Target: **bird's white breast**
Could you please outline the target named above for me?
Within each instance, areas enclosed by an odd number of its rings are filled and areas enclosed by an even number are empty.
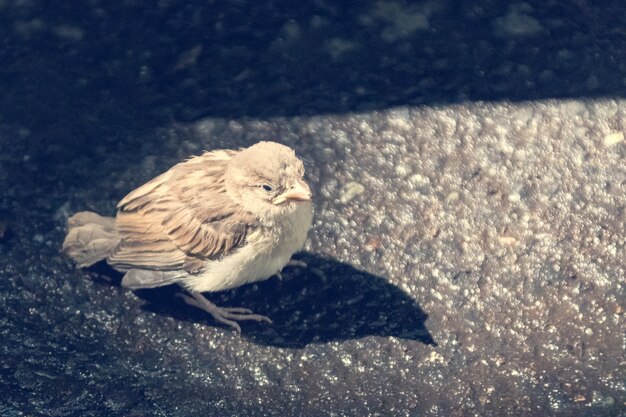
[[[312,205],[308,203],[298,203],[296,208],[293,212],[280,217],[280,220],[254,231],[246,239],[246,243],[235,251],[219,260],[208,261],[204,270],[200,274],[190,276],[180,283],[190,290],[198,292],[218,291],[237,287],[247,283],[266,279],[280,271],[285,264],[289,261],[292,255],[303,247],[307,234],[312,222]]]

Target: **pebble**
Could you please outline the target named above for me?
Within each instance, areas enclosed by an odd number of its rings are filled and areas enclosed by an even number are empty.
[[[346,203],[350,201],[355,197],[360,194],[361,194],[365,191],[365,187],[361,184],[353,181],[346,184],[341,197],[340,200],[342,203]]]
[[[604,146],[609,147],[622,142],[624,141],[624,133],[622,132],[616,132],[608,134],[604,138]]]

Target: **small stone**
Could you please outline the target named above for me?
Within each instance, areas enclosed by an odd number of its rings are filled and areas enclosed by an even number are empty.
[[[328,25],[328,20],[318,15],[314,15],[310,20],[309,24],[311,28],[315,29],[319,29],[324,27]]]
[[[327,43],[327,52],[331,55],[333,59],[337,59],[350,52],[354,50],[357,45],[347,40],[339,38],[334,38]]]
[[[372,237],[371,237],[366,241],[365,245],[365,248],[370,251],[372,251],[380,248],[381,247],[381,243],[379,239]]]
[[[141,164],[143,169],[147,172],[149,172],[155,169],[156,169],[157,157],[154,155],[148,155],[143,158],[143,159]]]
[[[588,90],[594,90],[598,89],[601,85],[600,81],[598,80],[597,76],[593,75],[590,75],[586,81],[586,86]]]
[[[426,358],[426,362],[435,363],[444,363],[444,357],[439,353],[434,351],[430,353],[430,355]]]
[[[350,201],[355,197],[360,194],[361,194],[365,191],[365,187],[361,184],[353,181],[346,184],[344,188],[343,194],[340,199],[341,203],[346,203]]]
[[[69,41],[80,41],[84,37],[84,33],[83,29],[73,26],[65,25],[61,25],[54,28],[53,31],[56,36],[62,39]]]
[[[55,212],[53,217],[55,221],[65,223],[70,216],[70,203],[71,202],[67,201],[59,207]]]
[[[507,196],[507,200],[512,203],[516,203],[521,201],[521,197],[519,193],[512,193]]]
[[[403,164],[398,164],[395,168],[395,173],[399,176],[405,176],[410,172],[407,166]]]
[[[512,245],[516,243],[517,241],[517,239],[513,237],[509,236],[500,236],[499,239],[500,243],[501,243],[505,245]]]
[[[173,71],[179,71],[192,66],[195,65],[198,59],[202,52],[203,47],[200,43],[190,49],[184,52],[180,55],[176,64],[173,69]]]
[[[372,16],[376,20],[385,22],[387,25],[381,34],[382,39],[388,42],[394,42],[400,39],[408,37],[417,31],[424,31],[430,28],[429,17],[430,12],[427,7],[419,8],[403,2],[389,1],[379,1],[376,6],[376,10],[373,11]],[[373,19],[365,19],[371,22]]]
[[[543,29],[539,20],[525,13],[526,12],[525,8],[520,5],[512,5],[507,15],[497,19],[495,26],[497,33],[501,36],[513,36],[517,37],[526,36],[531,36],[540,33]]]
[[[424,362],[433,363],[444,363],[444,358],[442,354],[438,352],[430,352],[430,356],[429,354],[425,359],[424,357]]]
[[[196,133],[207,136],[217,127],[217,123],[215,119],[210,118],[206,118],[199,121],[195,123],[193,127]]]
[[[453,191],[446,196],[446,201],[450,202],[454,202],[459,200],[460,196],[459,192],[455,191]]]
[[[624,133],[622,132],[615,132],[609,134],[604,137],[604,145],[607,147],[612,146],[619,143],[624,141]]]
[[[420,187],[427,186],[431,183],[430,182],[429,178],[419,174],[413,174],[415,175],[411,175],[408,179],[409,183],[413,185],[414,186]]]
[[[297,22],[292,19],[288,21],[288,22],[284,24],[282,28],[282,32],[285,36],[286,38],[290,40],[294,40],[299,37],[300,37],[301,33],[301,29]]]

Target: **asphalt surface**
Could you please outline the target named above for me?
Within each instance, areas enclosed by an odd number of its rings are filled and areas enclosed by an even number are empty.
[[[626,416],[626,248],[626,32],[622,22],[626,7],[622,2],[534,2],[502,4],[485,0],[461,7],[445,2],[408,3],[392,1],[345,3],[315,1],[295,8],[288,2],[125,2],[114,5],[97,1],[63,5],[21,0],[0,2],[0,303],[0,416],[288,416],[503,416]],[[273,318],[274,325],[244,323],[241,337],[180,302],[173,287],[135,293],[119,288],[119,275],[103,266],[80,271],[58,253],[69,214],[86,209],[110,215],[123,195],[183,159],[205,149],[245,147],[264,138],[292,145],[303,160],[315,195],[316,215],[303,258],[310,267],[287,269],[282,277],[210,296],[219,305],[245,306]]]

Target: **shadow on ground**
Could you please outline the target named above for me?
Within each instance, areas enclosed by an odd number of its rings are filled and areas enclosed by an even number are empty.
[[[256,343],[279,347],[302,348],[311,343],[322,343],[373,336],[390,336],[419,341],[425,344],[436,345],[425,323],[428,317],[417,302],[405,292],[383,278],[357,269],[347,264],[305,253],[298,257],[308,263],[309,268],[289,268],[285,271],[283,280],[274,277],[266,281],[215,294],[207,294],[210,300],[221,306],[241,306],[252,309],[256,313],[267,315],[273,320],[273,324],[242,322],[242,336]],[[146,301],[143,309],[160,314],[171,316],[179,320],[201,323],[210,326],[221,326],[205,313],[186,305],[175,295],[181,291],[176,285],[162,288],[136,291],[137,295]],[[316,273],[315,269],[323,271],[323,275]],[[115,282],[119,279],[116,273]]]
[[[6,171],[15,176],[33,166],[45,166],[49,176],[31,172],[38,182],[48,181],[51,188],[57,187],[59,178],[74,178],[75,174],[66,170],[67,161],[88,158],[87,165],[102,163],[102,159],[135,151],[151,141],[156,155],[167,140],[154,132],[156,127],[188,123],[208,117],[232,119],[285,117],[381,111],[398,106],[444,105],[477,100],[532,100],[552,98],[626,97],[623,64],[626,60],[626,32],[615,17],[625,15],[625,2],[558,2],[530,1],[517,4],[487,0],[469,2],[372,0],[359,2],[322,0],[297,3],[284,0],[247,0],[208,2],[199,0],[146,2],[51,2],[33,0],[0,2],[0,88],[0,121],[10,126],[0,136],[25,157],[6,161]],[[81,182],[92,172],[85,168]]]
[[[624,2],[609,2],[599,7],[592,2],[528,2],[516,4],[486,0],[460,4],[442,1],[311,1],[297,4],[284,0],[263,1],[247,0],[213,2],[168,0],[152,4],[140,2],[73,2],[65,4],[33,0],[26,2],[4,2],[0,8],[0,39],[5,39],[0,54],[1,113],[34,133],[45,130],[47,140],[55,139],[81,143],[111,137],[119,141],[122,132],[153,127],[171,122],[196,120],[205,116],[233,118],[308,115],[380,110],[395,106],[443,104],[477,100],[528,100],[559,97],[625,96],[626,87],[622,82],[626,35],[617,18],[626,12]]]

